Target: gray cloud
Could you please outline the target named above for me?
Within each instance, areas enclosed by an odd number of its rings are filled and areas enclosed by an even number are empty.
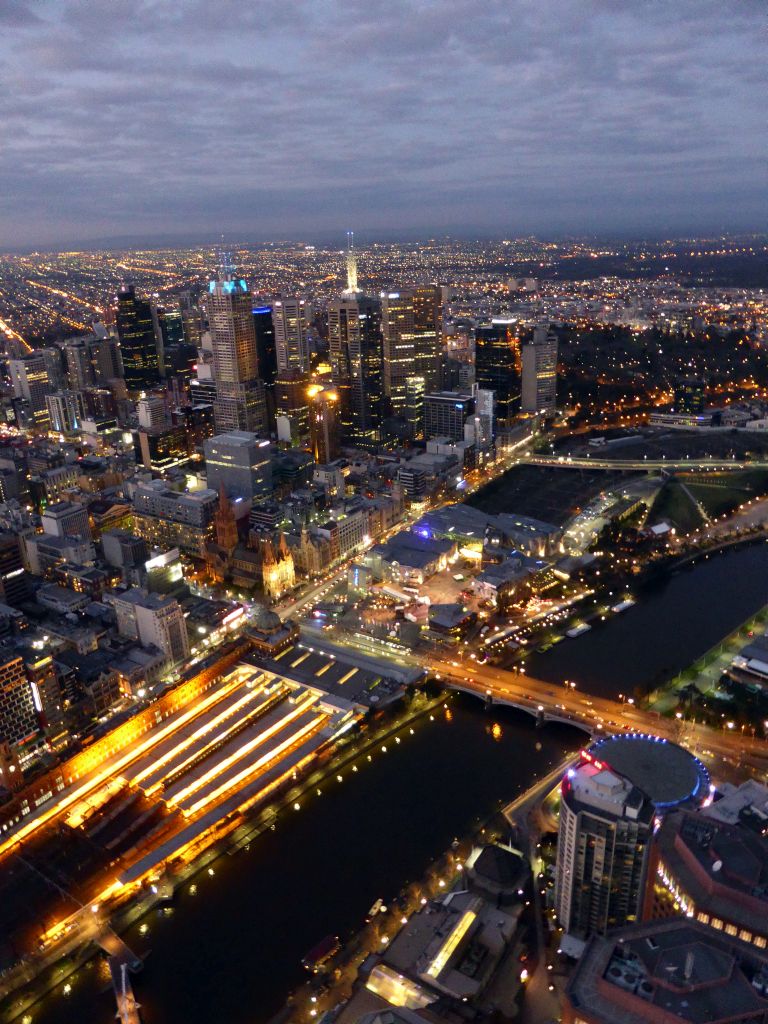
[[[749,0],[635,0],[393,0],[378,9],[367,0],[262,0],[258,3],[148,0],[47,0],[46,4],[0,0],[0,247],[78,242],[105,235],[184,233],[212,237],[222,230],[246,238],[305,236],[353,227],[362,231],[622,232],[761,228],[765,194],[763,4]]]

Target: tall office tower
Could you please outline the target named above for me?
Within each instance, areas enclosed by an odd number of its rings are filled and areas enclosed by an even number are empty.
[[[494,392],[474,385],[472,391],[475,404],[474,412],[465,424],[464,433],[464,439],[475,446],[478,451],[490,448],[493,443],[494,403]]]
[[[336,391],[325,389],[318,385],[313,385],[310,389],[310,408],[309,419],[311,448],[316,462],[323,465],[330,462],[339,456],[339,397]]]
[[[357,260],[354,245],[354,233],[348,230],[347,235],[346,264],[346,269],[347,283],[344,292],[345,296],[349,296],[354,297],[358,292],[358,283]]]
[[[48,374],[51,390],[58,390],[66,386],[67,380],[62,350],[57,347],[52,347],[34,350],[36,355],[41,355],[45,362]]]
[[[185,341],[182,313],[180,307],[176,308],[172,307],[157,307],[157,317],[163,341],[163,347],[167,349],[170,346],[181,344]]]
[[[275,330],[271,306],[267,305],[253,307],[253,315],[259,368],[261,378],[267,385],[273,385],[276,378],[278,368],[275,335]]]
[[[231,500],[252,502],[254,498],[262,498],[272,492],[271,444],[268,440],[258,438],[255,433],[243,431],[233,431],[210,438],[204,441],[207,487],[218,492],[222,486]]]
[[[441,291],[438,286],[423,286],[382,294],[383,370],[384,392],[388,399],[393,413],[400,416],[406,415],[406,382],[408,378],[422,377],[421,395],[437,387],[442,351],[442,318]],[[415,383],[412,379],[409,391],[414,394]]]
[[[92,361],[92,355],[87,339],[72,339],[65,344],[64,349],[69,386],[72,390],[81,391],[95,385],[96,379]]]
[[[426,440],[437,437],[446,437],[457,441],[465,439],[465,425],[473,416],[475,409],[475,400],[474,395],[457,391],[445,391],[428,394],[424,398],[424,412],[425,420],[424,435]]]
[[[89,344],[91,360],[96,384],[103,385],[109,381],[121,378],[123,374],[119,347],[114,338],[110,336],[95,337]]]
[[[183,327],[183,334],[186,342],[199,348],[202,329],[200,311],[191,292],[183,292],[179,298],[179,303]]]
[[[45,357],[40,353],[32,353],[19,359],[12,359],[8,361],[9,370],[15,396],[28,403],[31,423],[36,428],[47,429],[50,422],[45,398],[52,390],[50,383],[48,369]]]
[[[302,296],[280,296],[272,303],[272,314],[274,326],[278,373],[283,373],[290,370],[296,370],[306,373],[310,370],[308,330],[312,315],[311,304]]]
[[[557,336],[545,326],[535,328],[532,341],[522,347],[522,412],[552,415],[556,412],[557,363],[558,351],[558,343]]]
[[[66,390],[45,396],[50,422],[51,429],[63,434],[72,433],[80,430],[82,422],[86,417],[86,413],[83,395],[81,391]]]
[[[225,433],[232,430],[261,431],[265,426],[265,400],[263,383],[259,379],[259,373],[252,297],[245,281],[234,277],[231,267],[222,266],[218,278],[210,282],[207,303],[213,350],[213,374],[216,385],[216,399],[213,407],[217,433]]]
[[[359,294],[355,297],[347,297],[330,302],[328,310],[329,351],[334,383],[339,395],[339,418],[342,437],[351,444],[366,449],[375,448],[379,442],[382,417],[382,354],[381,307],[379,302]]]
[[[169,346],[164,349],[166,387],[174,405],[182,407],[190,403],[190,391],[191,383],[195,376],[198,358],[198,350],[190,344],[183,342]]]
[[[268,429],[270,433],[275,433],[276,427],[275,382],[277,374],[277,360],[274,325],[271,306],[263,305],[254,307],[253,312],[254,325],[256,336],[257,353],[260,376],[264,383]]]
[[[134,285],[125,285],[118,291],[116,320],[126,387],[131,390],[139,391],[157,386],[160,380],[160,345],[156,330],[156,319],[150,302],[136,297]]]
[[[308,442],[310,436],[309,423],[309,378],[306,372],[295,370],[279,372],[274,385],[275,396],[276,424],[278,440],[298,447]]]
[[[520,410],[521,386],[521,361],[519,341],[515,333],[515,321],[495,319],[490,325],[483,325],[475,328],[475,382],[480,388],[493,391],[495,396],[495,410],[498,427],[510,426],[514,417]]]

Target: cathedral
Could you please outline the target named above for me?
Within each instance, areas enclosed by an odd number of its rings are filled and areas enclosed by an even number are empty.
[[[269,600],[276,601],[295,586],[295,573],[293,557],[282,532],[276,537],[267,533],[251,533],[248,546],[241,543],[232,505],[222,485],[219,495],[219,505],[215,517],[216,541],[209,544],[206,550],[206,561],[210,578],[215,582],[229,582],[233,585],[247,590],[259,588]]]

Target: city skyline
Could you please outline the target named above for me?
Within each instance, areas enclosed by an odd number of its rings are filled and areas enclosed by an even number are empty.
[[[242,237],[319,238],[354,229],[360,236],[505,233],[643,235],[750,230],[764,207],[764,176],[757,141],[762,137],[760,36],[761,12],[757,4],[648,4],[630,11],[598,3],[486,4],[480,12],[463,1],[393,8],[385,23],[351,0],[323,6],[262,3],[254,12],[227,4],[138,5],[122,12],[102,3],[33,5],[17,0],[0,6],[4,79],[0,109],[9,128],[0,161],[3,231],[0,250],[94,244],[129,237],[139,241],[213,237],[222,231]]]

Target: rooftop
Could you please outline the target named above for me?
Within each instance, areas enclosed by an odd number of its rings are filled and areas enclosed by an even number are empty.
[[[656,736],[634,733],[605,737],[590,745],[585,753],[586,759],[602,764],[624,777],[646,794],[657,808],[665,808],[687,803],[700,806],[709,795],[710,780],[708,771],[696,757],[679,745]]]
[[[589,1021],[601,1024],[646,1024],[650,1020],[678,1020],[698,1024],[724,1024],[743,1020],[764,1021],[768,1012],[768,959],[754,949],[694,921],[674,919],[620,929],[605,937],[596,936],[591,939],[569,982],[567,995],[578,1016],[586,1015]]]

